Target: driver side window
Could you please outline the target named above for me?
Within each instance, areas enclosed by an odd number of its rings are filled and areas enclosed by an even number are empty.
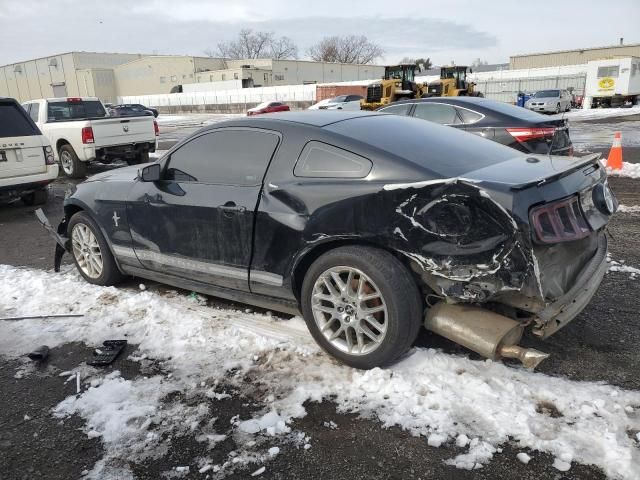
[[[179,182],[196,182],[201,183],[246,186],[260,185],[272,156],[279,142],[279,137],[275,134],[262,131],[221,129],[195,138],[179,148],[171,154],[164,179]]]

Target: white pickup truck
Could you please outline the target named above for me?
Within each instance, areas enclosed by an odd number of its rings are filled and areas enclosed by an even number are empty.
[[[157,123],[152,116],[109,117],[105,107],[97,97],[72,97],[32,100],[22,105],[52,145],[56,159],[60,163],[65,174],[73,178],[83,178],[86,174],[86,167],[89,162],[96,160],[107,164],[116,159],[125,159],[130,165],[149,162],[149,153],[155,151],[159,132]]]

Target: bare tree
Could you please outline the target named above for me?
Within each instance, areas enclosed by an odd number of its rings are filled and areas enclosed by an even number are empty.
[[[428,70],[432,68],[432,63],[430,58],[419,58],[415,59],[410,57],[405,57],[399,62],[402,64],[411,64],[411,63],[415,64],[419,67],[421,71]]]
[[[225,42],[219,43],[216,50],[209,49],[205,50],[205,54],[212,57],[215,56],[232,59],[243,59],[274,58],[278,59],[297,58],[297,47],[289,37],[276,37],[273,32],[268,32],[254,31],[250,29],[244,29],[239,32],[238,37],[235,41]]]
[[[318,61],[341,63],[366,64],[370,64],[383,55],[384,51],[380,45],[368,40],[366,36],[351,35],[342,37],[338,36],[326,37],[316,44],[309,48],[307,53],[313,60]]]
[[[272,59],[280,60],[283,59],[298,59],[298,48],[295,44],[291,38],[284,36],[282,37],[272,39],[270,46],[271,56]]]

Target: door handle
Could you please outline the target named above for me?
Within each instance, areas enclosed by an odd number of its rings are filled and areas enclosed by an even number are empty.
[[[221,210],[226,214],[229,213],[229,214],[234,213],[243,213],[246,211],[246,207],[236,205],[235,202],[230,201],[225,203],[225,204],[218,207]]]

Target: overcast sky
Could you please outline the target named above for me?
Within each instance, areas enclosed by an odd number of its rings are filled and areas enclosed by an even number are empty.
[[[380,62],[392,63],[403,57],[430,57],[435,64],[470,63],[477,58],[493,63],[507,62],[511,54],[618,44],[619,37],[625,37],[625,43],[640,43],[640,0],[571,0],[526,2],[519,0],[474,0],[397,2],[386,0],[230,0],[0,0],[0,65],[70,51],[86,51],[199,55],[223,41],[232,39],[241,28],[270,31],[291,37],[299,47],[300,58],[304,58],[308,47],[327,35],[362,34],[382,45],[387,54]]]

